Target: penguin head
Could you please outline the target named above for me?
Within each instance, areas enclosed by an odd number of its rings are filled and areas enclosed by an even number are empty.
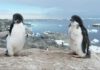
[[[72,22],[77,22],[80,27],[83,27],[83,23],[81,18],[77,15],[73,15],[70,20],[72,24]]]
[[[16,12],[13,16],[13,23],[19,23],[23,22],[23,16],[21,14],[17,13]]]

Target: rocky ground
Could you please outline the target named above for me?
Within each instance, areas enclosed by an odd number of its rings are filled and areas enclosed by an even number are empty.
[[[98,60],[99,56],[94,56],[93,54],[91,58],[84,59],[82,58],[78,58],[71,56],[73,55],[69,55],[69,51],[66,49],[48,48],[50,49],[46,50],[33,48],[29,49],[26,49],[19,53],[21,54],[19,56],[9,57],[8,57],[4,55],[5,51],[4,53],[5,49],[4,48],[0,48],[0,70],[100,70],[100,62],[99,58]]]

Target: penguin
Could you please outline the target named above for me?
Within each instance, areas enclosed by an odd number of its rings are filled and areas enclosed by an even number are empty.
[[[91,57],[91,53],[89,48],[90,44],[90,42],[87,30],[84,25],[82,19],[77,15],[73,15],[70,20],[71,23],[70,24],[68,29],[69,41],[69,45],[71,50],[80,57],[90,58]]]
[[[6,40],[7,41],[7,45],[6,48],[7,48],[5,56],[6,55],[11,56],[18,55],[19,52],[23,49],[25,42],[25,35],[26,31],[25,33],[25,27],[23,21],[23,16],[21,14],[17,13],[16,12],[13,16],[12,22],[10,26],[9,33]]]

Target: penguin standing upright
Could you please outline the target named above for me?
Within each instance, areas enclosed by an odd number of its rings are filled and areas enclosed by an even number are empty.
[[[90,44],[90,43],[87,30],[83,24],[83,23],[82,19],[78,16],[77,15],[73,15],[70,20],[71,22],[69,26],[68,34],[69,36],[69,44],[72,51],[78,55],[80,56],[78,57],[85,57],[89,58],[91,53],[90,52],[89,48]]]
[[[11,56],[18,55],[18,54],[22,49],[24,47],[25,41],[25,27],[23,23],[23,18],[21,14],[17,13],[13,15],[12,25],[11,23],[9,33],[7,39],[7,48],[6,55]]]

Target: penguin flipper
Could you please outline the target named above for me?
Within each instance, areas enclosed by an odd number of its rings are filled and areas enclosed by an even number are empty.
[[[83,53],[86,53],[86,57],[89,58],[91,57],[91,53],[89,49],[90,43],[89,36],[88,38],[88,33],[85,27],[82,33],[83,35],[83,36],[82,49]]]
[[[10,26],[9,33],[11,34],[13,26],[14,26],[14,24],[13,22]]]

